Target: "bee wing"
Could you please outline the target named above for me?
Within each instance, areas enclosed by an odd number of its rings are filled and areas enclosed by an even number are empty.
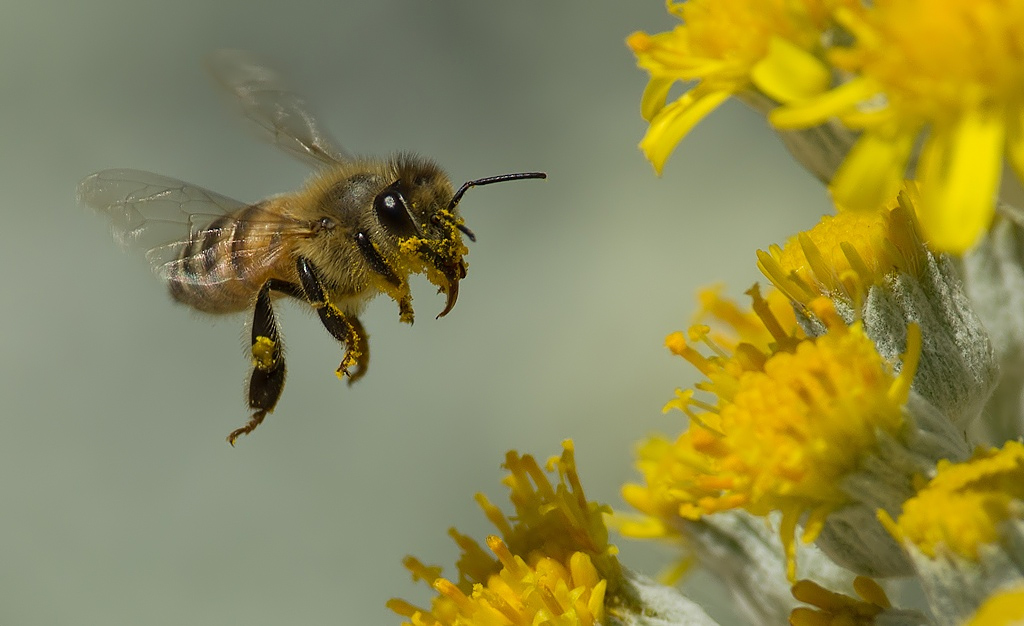
[[[124,248],[148,249],[172,240],[190,237],[218,218],[231,214],[247,206],[247,204],[173,178],[135,169],[109,169],[92,174],[80,182],[77,189],[78,200],[110,218],[115,238]]]
[[[303,161],[316,167],[335,164],[352,159],[324,130],[319,127],[314,116],[308,110],[304,99],[289,90],[278,73],[259,62],[248,52],[236,50],[219,50],[207,57],[207,64],[215,79],[239,100],[246,116],[253,121],[262,129],[266,139]]]
[[[288,237],[309,237],[313,232],[309,223],[264,211],[245,211],[250,205],[176,179],[134,169],[109,169],[91,175],[78,184],[78,200],[111,218],[114,236],[123,247],[146,250],[146,256],[157,275],[164,279],[207,285],[248,278],[262,273],[278,259]],[[235,241],[244,234],[247,241],[256,241],[262,245],[236,245]]]

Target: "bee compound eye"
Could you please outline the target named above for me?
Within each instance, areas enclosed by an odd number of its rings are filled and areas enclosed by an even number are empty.
[[[401,236],[410,236],[416,234],[417,230],[413,222],[404,198],[400,192],[396,189],[389,187],[376,196],[374,200],[374,209],[381,224],[394,235]]]

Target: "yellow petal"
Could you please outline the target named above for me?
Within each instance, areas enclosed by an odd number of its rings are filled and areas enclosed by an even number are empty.
[[[673,79],[655,78],[651,78],[644,90],[641,101],[641,111],[643,119],[649,122],[662,110],[664,109],[669,90],[676,81]]]
[[[651,120],[649,128],[639,146],[654,167],[656,172],[660,175],[667,159],[681,139],[700,121],[729,97],[731,93],[727,91],[704,91],[698,86],[662,110]]]
[[[769,116],[770,123],[780,129],[804,128],[819,124],[831,117],[838,116],[878,93],[878,87],[873,81],[862,79],[854,79],[849,82],[815,97],[783,106],[772,111]]]
[[[843,209],[871,211],[896,196],[904,177],[908,159],[917,135],[917,127],[888,132],[867,131],[858,139],[835,175],[830,186],[836,204]]]
[[[934,249],[955,254],[962,254],[975,243],[991,222],[1002,165],[1005,128],[1003,118],[993,110],[973,110],[965,113],[953,124],[945,128],[935,128],[923,149],[918,169],[922,198],[919,215],[924,235]]]
[[[821,94],[829,88],[831,83],[831,71],[817,57],[790,41],[779,37],[774,37],[769,43],[767,56],[754,65],[750,73],[753,84],[764,93],[778,102],[785,103],[804,100]]]

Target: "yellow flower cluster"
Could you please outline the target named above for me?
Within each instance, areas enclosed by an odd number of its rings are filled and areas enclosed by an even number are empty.
[[[795,576],[795,536],[797,523],[806,516],[804,541],[812,541],[820,533],[826,517],[848,501],[841,479],[858,469],[861,460],[875,449],[880,432],[899,438],[903,425],[903,412],[920,347],[918,335],[911,329],[908,351],[899,375],[880,356],[858,323],[848,327],[824,298],[810,302],[810,309],[828,330],[816,338],[804,337],[793,326],[785,330],[756,289],[750,292],[761,315],[763,333],[774,337],[767,350],[740,341],[731,352],[709,340],[706,327],[691,327],[689,340],[706,345],[712,356],[704,356],[679,332],[667,337],[668,349],[687,360],[707,378],[696,389],[714,396],[712,402],[695,400],[696,390],[681,391],[666,407],[680,409],[691,418],[691,427],[672,443],[656,436],[642,446],[638,463],[646,484],[625,486],[623,496],[629,504],[658,520],[667,535],[677,534],[675,519],[693,519],[738,507],[756,515],[782,512],[781,536],[789,562],[789,575]]]
[[[649,71],[652,78],[642,98],[642,116],[652,124],[640,146],[659,173],[675,145],[704,117],[730,97],[751,88],[766,66],[766,59],[786,54],[789,49],[816,49],[828,22],[827,2],[822,0],[692,0],[688,2],[668,2],[669,11],[685,22],[671,32],[654,35],[638,32],[630,36],[627,42],[637,56],[639,66]],[[676,81],[698,81],[696,86],[672,104],[666,104],[669,91]],[[828,73],[817,76],[817,83],[805,88],[808,94],[816,93],[828,86]]]
[[[781,105],[769,114],[769,121],[783,132],[837,120],[860,136],[830,182],[838,207],[870,211],[895,196],[909,168],[921,185],[924,200],[921,220],[925,235],[936,250],[962,253],[975,244],[992,219],[1004,158],[1020,178],[1024,173],[1024,4],[1018,0],[914,0],[769,2],[692,0],[669,7],[683,23],[670,32],[654,35],[635,33],[627,41],[651,79],[642,101],[642,111],[651,127],[640,145],[659,173],[673,148],[698,121],[730,96],[758,95]],[[699,81],[675,103],[664,105],[672,81]]]
[[[756,286],[748,292],[754,305],[745,311],[713,290],[700,294],[700,314],[687,332],[668,335],[667,347],[697,368],[704,379],[667,403],[687,415],[689,426],[678,437],[653,436],[638,446],[637,465],[643,481],[623,487],[623,498],[645,517],[619,524],[627,536],[653,538],[715,533],[696,524],[734,510],[761,517],[777,526],[791,581],[795,578],[796,537],[815,542],[836,564],[871,576],[917,573],[941,625],[1006,611],[1024,572],[1013,573],[1024,560],[1024,447],[1015,441],[969,454],[977,442],[965,431],[983,415],[998,376],[995,353],[1016,368],[1024,351],[1024,314],[998,310],[982,321],[972,309],[968,294],[1018,303],[1015,276],[1024,275],[1024,255],[1013,241],[982,242],[997,205],[1003,163],[1024,179],[1024,0],[781,0],[755,3],[748,0],[668,0],[668,10],[680,22],[668,33],[631,35],[626,42],[650,77],[640,108],[650,125],[640,147],[659,174],[676,144],[704,117],[732,95],[763,113],[806,167],[828,182],[838,213],[757,255],[759,268],[774,287],[764,298]],[[805,580],[793,588],[794,598],[813,607],[795,609],[790,622],[871,624],[884,615],[891,623],[918,623],[926,617],[894,608],[876,583],[862,577],[853,585],[861,600]],[[985,327],[998,324],[1001,336],[1022,341],[993,350]],[[957,259],[982,243],[989,248],[963,272]],[[1013,390],[997,406],[1020,406],[1021,391]],[[669,91],[677,81],[687,83],[680,98],[669,103]],[[949,568],[950,554],[980,567]],[[1024,414],[1007,431],[1024,431]],[[963,285],[964,274],[981,283]]]
[[[838,212],[781,244],[757,252],[757,264],[771,286],[749,288],[749,308],[726,298],[721,287],[704,290],[690,328],[668,335],[665,345],[699,372],[699,382],[678,391],[663,409],[683,412],[688,424],[676,435],[654,435],[639,444],[636,463],[641,479],[622,488],[623,497],[640,515],[617,517],[617,529],[628,537],[681,539],[690,550],[676,573],[695,563],[720,577],[755,624],[767,615],[800,626],[827,624],[1008,624],[1024,618],[1024,444],[1011,440],[1024,434],[1024,416],[1003,431],[1019,431],[997,447],[983,446],[968,431],[984,418],[1004,354],[1024,362],[1024,314],[1006,310],[982,320],[968,299],[972,285],[996,301],[1015,279],[1024,287],[1024,233],[965,270],[993,217],[1004,158],[1018,176],[1024,175],[1024,0],[667,0],[676,27],[662,34],[633,33],[626,42],[651,77],[640,101],[650,127],[639,145],[659,175],[675,145],[704,117],[733,95],[756,108],[782,133],[801,133],[804,148],[825,137],[820,152],[794,150],[805,166],[828,183]],[[450,530],[461,552],[454,578],[409,556],[405,568],[437,593],[426,608],[395,598],[388,605],[411,626],[512,626],[683,623],[714,624],[704,613],[620,566],[603,520],[608,508],[586,500],[570,443],[544,467],[511,451],[504,461],[514,514],[507,514],[479,494],[476,499],[497,532],[482,544]],[[875,577],[917,575],[933,616],[896,607]],[[986,326],[996,322],[1005,337],[1021,336],[1020,344],[994,351]],[[669,93],[678,82],[688,83],[679,99],[669,102]],[[1022,392],[998,405],[1021,407]],[[964,286],[968,274],[990,282]]]
[[[792,238],[785,247],[771,245],[768,252],[758,251],[758,265],[764,275],[792,301],[804,305],[823,295],[841,301],[858,310],[862,307],[871,287],[882,283],[896,271],[920,277],[926,264],[925,247],[920,237],[916,219],[916,189],[912,186],[900,193],[895,202],[873,212],[841,212],[834,216],[824,216],[817,226]]]
[[[558,473],[559,482],[554,486],[533,457],[509,452],[504,466],[510,471],[506,481],[516,513],[511,520],[481,494],[476,497],[486,515],[502,535],[486,537],[490,556],[476,541],[453,530],[449,532],[461,549],[458,583],[442,578],[440,567],[429,567],[409,556],[404,563],[415,579],[426,582],[438,593],[428,610],[402,600],[393,598],[387,605],[413,626],[531,626],[538,623],[556,626],[593,626],[605,622],[607,596],[615,591],[621,578],[615,547],[608,544],[607,530],[602,517],[609,509],[587,500],[577,474],[573,444],[566,440],[562,456],[549,461],[547,469]]]

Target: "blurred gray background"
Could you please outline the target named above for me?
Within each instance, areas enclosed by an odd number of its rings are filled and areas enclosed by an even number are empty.
[[[645,78],[622,41],[632,30],[664,31],[673,25],[660,0],[485,3],[407,0],[153,3],[105,0],[76,4],[8,1],[0,25],[0,176],[5,202],[0,253],[4,273],[0,386],[0,624],[398,624],[383,603],[392,596],[428,603],[427,587],[412,584],[400,561],[411,553],[454,574],[449,525],[480,538],[491,531],[472,499],[477,490],[505,503],[500,463],[510,447],[545,459],[559,452],[562,438],[575,438],[582,480],[591,497],[620,507],[619,487],[636,476],[631,464],[635,440],[654,430],[677,432],[684,421],[659,413],[676,386],[692,384],[696,372],[662,348],[665,334],[687,326],[698,286],[725,280],[737,296],[758,277],[753,252],[811,225],[826,206],[824,190],[795,165],[758,116],[732,103],[698,126],[658,180],[635,146],[645,128],[638,109]],[[282,401],[260,429],[231,449],[223,438],[247,419],[242,393],[248,366],[241,317],[213,320],[173,304],[140,258],[117,249],[103,220],[74,201],[77,180],[98,169],[132,166],[180,178],[246,201],[298,187],[308,173],[299,162],[254,139],[199,65],[204,54],[218,47],[248,48],[275,62],[349,150],[368,155],[409,149],[436,158],[457,181],[512,171],[543,169],[551,178],[473,190],[461,206],[477,236],[458,307],[444,320],[432,319],[444,303],[422,279],[414,283],[418,320],[413,328],[398,323],[395,303],[381,297],[364,315],[374,358],[369,375],[350,389],[333,376],[341,352],[315,318],[294,305],[280,306],[290,374]],[[653,574],[670,552],[616,538],[625,562]]]

